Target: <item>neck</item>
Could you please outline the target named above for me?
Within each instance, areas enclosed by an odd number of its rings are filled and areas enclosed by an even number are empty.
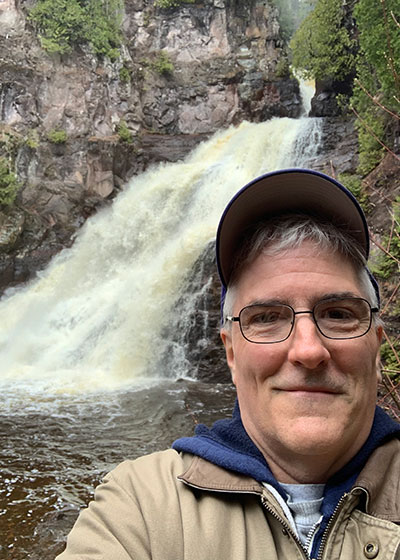
[[[332,454],[332,449],[328,447],[324,449],[319,449],[319,453],[300,453],[293,450],[282,449],[280,442],[259,442],[249,434],[251,438],[263,455],[272,473],[278,482],[290,484],[324,484],[337,472],[353,458],[365,442],[361,440],[357,446],[346,449],[341,449],[340,453]]]
[[[276,480],[285,484],[323,484],[343,465],[337,466],[328,461],[324,461],[317,457],[297,457],[287,462],[281,459],[275,460],[269,455],[263,454]]]

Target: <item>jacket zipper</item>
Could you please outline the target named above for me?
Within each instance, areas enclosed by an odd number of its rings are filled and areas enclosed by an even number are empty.
[[[277,520],[287,532],[287,533],[291,535],[293,539],[300,549],[305,559],[306,560],[311,560],[309,555],[307,551],[289,524],[270,507],[266,500],[265,496],[258,492],[248,490],[244,491],[237,491],[233,493],[239,493],[251,494],[260,496],[263,507],[267,510],[269,514]],[[223,490],[219,490],[211,488],[207,488],[196,485],[183,479],[178,477],[178,479],[185,484],[194,488],[202,490],[206,490],[217,493],[231,493],[232,491]]]
[[[322,560],[322,557],[330,531],[335,522],[342,507],[348,495],[346,492],[340,499],[336,506],[332,515],[322,536],[318,554],[317,560]]]
[[[364,488],[356,487],[350,493],[346,493],[342,496],[337,504],[324,532],[321,541],[317,558],[317,560],[322,560],[323,555],[327,540],[333,526],[344,504],[350,495],[354,496],[358,493],[365,492]],[[262,503],[265,508],[275,519],[279,521],[286,531],[290,534],[301,550],[307,560],[312,560],[307,550],[294,532],[289,524],[284,521],[268,504],[265,497],[263,495],[261,498]]]
[[[336,521],[341,509],[343,509],[344,504],[346,500],[348,500],[349,496],[355,496],[365,491],[364,489],[359,487],[354,487],[350,493],[346,493],[342,496],[337,504],[324,532],[321,541],[317,558],[317,560],[322,560],[323,555],[327,540],[332,529],[332,528]]]
[[[290,525],[270,507],[265,497],[261,495],[261,500],[263,507],[267,510],[270,515],[276,519],[291,536],[300,549],[306,560],[310,560],[310,556],[309,556],[307,551],[295,533]]]
[[[308,553],[312,549],[312,545],[315,537],[320,527],[323,516],[321,515],[320,519],[315,523],[312,529],[312,532],[310,532],[307,538],[306,542],[304,546]]]

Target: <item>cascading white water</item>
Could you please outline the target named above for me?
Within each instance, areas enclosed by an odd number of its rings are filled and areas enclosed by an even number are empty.
[[[117,388],[155,375],[154,367],[166,344],[162,334],[170,309],[179,296],[182,282],[208,241],[214,238],[219,218],[226,204],[237,190],[260,173],[284,167],[302,166],[312,154],[298,148],[310,145],[310,135],[318,126],[318,120],[303,118],[297,120],[282,118],[258,124],[245,123],[219,133],[201,145],[181,163],[160,165],[133,179],[110,207],[89,220],[79,234],[72,248],[59,254],[37,280],[20,289],[9,291],[0,303],[0,383],[6,391],[11,387],[37,394],[64,392],[80,393],[98,389]],[[319,139],[314,139],[312,149],[316,149]]]

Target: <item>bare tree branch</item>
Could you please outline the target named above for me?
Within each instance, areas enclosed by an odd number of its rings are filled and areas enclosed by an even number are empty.
[[[380,145],[394,157],[398,160],[400,161],[400,157],[397,155],[386,145],[380,140],[371,128],[353,107],[352,106],[352,110],[357,117],[361,123],[375,139]]]
[[[371,232],[370,237],[374,244],[399,265],[400,265],[400,260],[399,260],[392,254],[381,245],[373,234]]]
[[[397,26],[400,28],[400,24],[397,20],[393,12],[394,11],[389,12],[391,13],[391,16]]]
[[[381,108],[395,118],[399,120],[400,120],[400,116],[393,112],[383,105],[376,99],[372,96],[360,81],[357,77],[354,81],[357,83],[366,94],[373,102],[373,103]]]

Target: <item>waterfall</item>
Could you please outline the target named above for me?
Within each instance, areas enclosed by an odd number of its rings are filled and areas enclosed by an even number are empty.
[[[0,302],[0,382],[4,392],[15,389],[41,395],[70,392],[77,394],[88,391],[113,389],[160,376],[172,376],[171,372],[161,372],[156,359],[165,353],[167,342],[163,336],[170,312],[180,295],[180,290],[188,273],[208,242],[214,238],[220,216],[226,204],[237,190],[260,173],[284,167],[305,165],[318,147],[318,120],[306,118],[297,119],[277,118],[263,123],[254,124],[246,122],[218,133],[198,147],[182,162],[160,165],[133,179],[111,205],[88,220],[78,235],[72,248],[62,251],[34,281],[21,288],[9,290]],[[173,375],[184,376],[185,372],[183,367]]]

